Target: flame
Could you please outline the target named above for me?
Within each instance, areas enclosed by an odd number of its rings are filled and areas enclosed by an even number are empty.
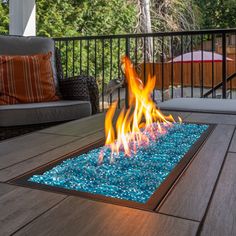
[[[155,87],[156,81],[155,77],[148,76],[148,79],[145,86],[142,81],[138,76],[131,61],[127,57],[123,57],[121,61],[128,87],[129,97],[129,109],[123,108],[118,116],[114,130],[113,121],[114,116],[117,106],[117,101],[113,103],[106,113],[105,122],[106,147],[111,148],[111,161],[114,160],[114,156],[118,156],[122,150],[126,156],[131,157],[132,153],[136,153],[138,147],[149,145],[151,139],[156,139],[156,136],[166,133],[166,127],[171,125],[175,121],[172,115],[166,116],[158,109],[151,97],[151,94]],[[99,163],[102,162],[104,153],[101,152],[99,158]],[[179,119],[180,123],[182,121],[180,117]]]

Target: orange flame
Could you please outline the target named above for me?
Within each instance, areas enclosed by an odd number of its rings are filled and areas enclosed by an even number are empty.
[[[149,77],[145,85],[138,76],[131,62],[127,57],[123,57],[121,62],[123,67],[128,86],[129,96],[129,108],[127,109],[123,108],[118,116],[115,127],[116,127],[116,132],[112,123],[117,105],[117,101],[113,103],[107,112],[105,120],[105,129],[106,141],[105,145],[111,149],[111,161],[114,155],[119,155],[120,150],[124,152],[126,156],[130,157],[132,153],[136,153],[137,148],[142,145],[148,145],[151,138],[155,139],[157,135],[162,134],[166,132],[165,126],[170,126],[175,119],[170,115],[166,116],[158,109],[151,97],[151,94],[155,87],[156,81],[155,77]],[[101,163],[103,159],[103,153],[100,153],[99,162]],[[156,123],[155,129],[152,123]]]

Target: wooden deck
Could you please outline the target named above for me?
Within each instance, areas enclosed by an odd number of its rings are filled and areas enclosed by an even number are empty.
[[[206,236],[213,235],[225,236],[236,235],[236,137],[235,133],[236,115],[226,115],[191,113],[180,113],[185,121],[204,122],[218,124],[213,132],[179,180],[177,184],[168,194],[165,199],[155,212],[150,212],[89,200],[83,198],[9,185],[8,181],[15,177],[80,148],[103,137],[103,114],[53,127],[6,141],[0,143],[0,235],[72,235],[125,235],[158,235],[162,236],[171,235],[181,236],[202,235]]]

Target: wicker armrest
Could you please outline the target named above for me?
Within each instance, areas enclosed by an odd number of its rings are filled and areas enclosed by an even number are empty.
[[[70,100],[78,100],[89,101],[91,102],[92,110],[92,114],[95,114],[99,112],[99,92],[95,77],[89,76],[76,76],[74,77],[73,77],[62,80],[59,81],[60,91],[63,99]]]
[[[88,88],[86,79],[82,77],[72,77],[70,78],[69,78],[62,80],[59,81],[60,92],[63,99],[68,100],[73,100],[90,101],[89,91]]]
[[[99,92],[97,83],[95,78],[91,76],[87,76],[86,79],[89,92],[90,99],[92,106],[92,113],[94,114],[99,113],[100,109],[99,108]]]

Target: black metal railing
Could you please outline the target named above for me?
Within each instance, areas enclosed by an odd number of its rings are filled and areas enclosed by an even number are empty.
[[[233,75],[236,71],[236,29],[218,29],[216,30],[207,30],[176,32],[163,32],[147,34],[138,34],[95,36],[76,37],[64,38],[54,38],[56,46],[61,50],[64,73],[66,78],[71,76],[80,75],[91,75],[96,78],[99,86],[101,106],[103,111],[113,101],[118,99],[120,107],[124,100],[126,91],[125,88],[120,88],[111,94],[107,94],[107,86],[112,79],[123,79],[123,75],[120,66],[120,57],[127,54],[134,63],[136,69],[144,83],[147,79],[148,75],[156,76],[157,81],[155,90],[153,92],[153,99],[156,101],[163,101],[177,97],[193,97],[232,98],[236,98],[236,82]],[[203,51],[210,53],[211,59],[206,60]],[[196,59],[194,52],[200,49],[200,58]],[[190,53],[189,60],[186,59],[185,53]],[[217,56],[215,53],[221,54],[221,61]],[[174,57],[180,56],[178,62]],[[233,58],[230,61],[229,57]]]
[[[216,85],[202,96],[205,98],[207,98],[209,95],[217,93],[215,92],[222,87],[223,87],[223,85],[225,82],[223,81],[221,82]],[[230,75],[230,76],[226,78],[226,84],[229,82],[231,83],[234,78],[236,78],[236,72]]]

